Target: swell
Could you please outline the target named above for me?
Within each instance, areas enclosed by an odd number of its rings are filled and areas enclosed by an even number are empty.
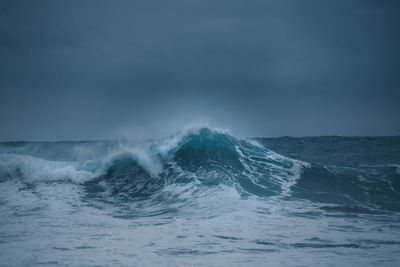
[[[305,169],[301,177],[292,189],[292,197],[311,200],[311,201],[327,204],[321,208],[328,211],[346,212],[349,213],[379,213],[383,211],[400,211],[400,176],[398,172],[398,166],[390,164],[382,165],[362,165],[355,167],[346,167],[342,166],[313,164],[311,168]]]
[[[197,198],[203,198],[212,194],[224,194],[228,191],[233,190],[243,197],[267,198],[276,196],[288,199],[304,199],[319,203],[326,211],[355,212],[363,213],[377,210],[400,211],[400,200],[399,165],[391,164],[365,165],[352,163],[351,166],[335,165],[334,158],[325,155],[326,143],[321,143],[324,148],[319,157],[314,154],[312,164],[305,162],[304,153],[293,156],[302,159],[297,160],[274,152],[253,140],[241,139],[222,131],[208,128],[194,128],[162,139],[140,143],[118,142],[45,143],[31,144],[22,143],[2,145],[0,152],[0,182],[16,179],[32,184],[49,181],[58,181],[78,183],[84,187],[85,198],[116,203],[146,201],[153,205],[179,203]],[[288,150],[287,141],[277,144]],[[340,162],[345,162],[344,154],[340,154]],[[318,145],[313,143],[313,151],[317,151]],[[373,155],[368,162],[372,162]]]
[[[251,196],[264,197],[289,194],[290,188],[300,176],[303,168],[309,166],[306,163],[290,159],[275,153],[254,142],[239,139],[226,133],[206,128],[199,128],[180,135],[178,139],[174,136],[159,140],[149,145],[146,151],[150,151],[153,153],[147,157],[152,159],[153,165],[160,165],[159,171],[151,173],[152,168],[145,168],[143,164],[135,158],[120,157],[113,160],[106,172],[102,175],[85,183],[89,195],[96,198],[119,198],[136,200],[151,197],[169,186],[182,187],[191,187],[191,192],[197,192],[221,186],[233,188],[244,196]]]
[[[192,184],[197,187],[213,187],[221,185],[232,187],[244,195],[254,195],[262,197],[283,194],[289,194],[290,188],[300,176],[303,167],[309,166],[305,163],[287,158],[275,153],[252,141],[240,139],[225,132],[208,128],[193,128],[183,132],[166,138],[137,145],[126,144],[102,144],[100,156],[81,161],[77,160],[65,161],[47,160],[54,151],[46,152],[45,146],[51,150],[48,144],[39,144],[32,150],[33,145],[28,143],[28,147],[21,145],[1,153],[0,174],[2,180],[18,178],[26,182],[36,182],[54,180],[64,180],[83,184],[86,188],[89,195],[98,197],[103,196],[129,198],[133,199],[147,197],[169,185],[183,185]],[[66,144],[54,144],[54,150],[61,154]],[[82,150],[86,156],[94,153],[87,150],[88,144],[84,142]],[[73,145],[73,149],[69,148],[66,157],[71,157],[71,151],[79,151],[79,146]],[[73,158],[83,158],[82,155],[75,154]],[[59,154],[57,160],[63,157]],[[34,157],[35,153],[41,157]]]

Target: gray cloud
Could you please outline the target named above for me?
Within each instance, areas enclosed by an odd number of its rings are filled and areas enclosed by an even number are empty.
[[[396,135],[400,133],[399,115],[400,55],[400,5],[395,1],[230,1],[2,1],[0,8],[0,140],[75,139],[112,138],[121,129],[141,129],[155,135],[177,130],[185,124],[194,121],[208,119],[214,124],[232,128],[234,133],[253,136],[342,134],[347,135]]]

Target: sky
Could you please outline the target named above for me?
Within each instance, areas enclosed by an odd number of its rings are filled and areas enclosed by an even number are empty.
[[[158,137],[178,131],[187,125],[206,122],[212,126],[227,129],[239,136],[382,135],[400,135],[400,1],[363,1],[341,0],[330,1],[286,0],[266,1],[240,0],[100,1],[4,1],[0,1],[0,141],[31,140],[88,140],[127,137]]]

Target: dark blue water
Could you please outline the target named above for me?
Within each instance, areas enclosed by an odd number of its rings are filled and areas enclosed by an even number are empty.
[[[158,265],[245,266],[275,265],[304,266],[364,266],[369,265],[394,266],[400,262],[400,137],[348,137],[266,138],[240,139],[225,132],[207,128],[195,128],[162,139],[141,141],[53,142],[19,142],[0,143],[0,266],[38,266],[47,265],[70,266],[150,266]]]

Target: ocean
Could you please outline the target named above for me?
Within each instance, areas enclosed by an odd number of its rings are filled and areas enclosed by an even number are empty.
[[[0,266],[400,266],[400,137],[353,137],[331,136],[322,137],[238,138],[225,131],[203,127],[184,130],[165,138],[144,140],[43,142],[0,142]]]

